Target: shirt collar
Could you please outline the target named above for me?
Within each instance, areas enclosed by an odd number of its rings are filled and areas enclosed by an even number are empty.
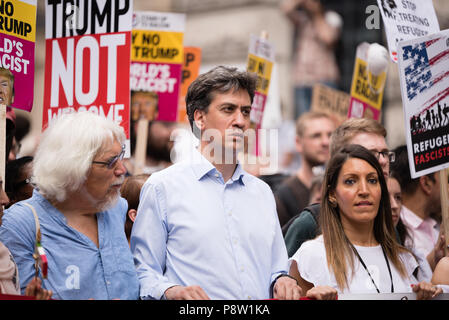
[[[423,219],[414,213],[404,205],[402,207],[402,212],[401,216],[405,223],[406,222],[411,228],[415,229],[419,228],[423,223],[428,223],[434,228],[437,223],[434,219],[431,218]]]
[[[202,178],[210,173],[211,174],[219,173],[215,166],[208,160],[195,148],[194,148],[191,159],[192,163],[192,168],[195,176],[197,180],[201,180]],[[243,184],[245,184],[244,178],[247,174],[243,169],[240,163],[237,161],[237,165],[232,177],[231,178],[232,182],[239,181]]]

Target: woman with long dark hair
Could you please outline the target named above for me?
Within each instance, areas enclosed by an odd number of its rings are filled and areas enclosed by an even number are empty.
[[[381,168],[376,158],[370,151],[359,145],[348,145],[339,150],[331,159],[328,164],[323,185],[320,219],[322,234],[313,240],[305,242],[291,259],[290,274],[297,279],[304,293],[311,289],[315,291],[321,289],[327,293],[317,298],[335,297],[335,293],[398,293],[417,292],[417,299],[430,299],[441,293],[440,289],[427,282],[418,282],[413,274],[418,264],[412,253],[396,241],[387,185]]]

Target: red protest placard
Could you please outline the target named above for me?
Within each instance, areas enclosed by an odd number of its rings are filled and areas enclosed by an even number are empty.
[[[43,118],[43,128],[56,117],[61,114],[79,111],[89,111],[100,115],[112,120],[124,128],[126,134],[129,151],[129,121],[130,88],[129,79],[130,73],[132,2],[128,0],[112,0],[102,4],[85,0],[76,2],[76,6],[66,2],[59,5],[52,3],[46,3],[46,49]],[[84,19],[85,15],[90,19]]]

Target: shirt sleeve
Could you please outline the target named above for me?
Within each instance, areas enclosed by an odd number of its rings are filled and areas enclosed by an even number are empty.
[[[273,217],[274,239],[272,249],[272,271],[270,284],[273,284],[277,277],[283,274],[288,274],[287,265],[288,267],[288,257],[286,248],[278,218],[277,219],[276,206],[274,196],[270,193],[271,202],[273,213]],[[271,291],[269,294],[271,295]]]
[[[134,261],[140,284],[140,296],[144,299],[159,299],[163,298],[165,290],[177,284],[169,282],[164,275],[166,264],[166,242],[168,237],[165,200],[165,194],[161,185],[149,183],[143,185],[141,193],[137,216],[133,226],[131,237],[131,250],[134,257]]]
[[[312,240],[310,241],[306,241],[290,259],[296,261],[298,269],[298,271],[303,279],[311,283],[316,286],[319,285],[329,285],[328,272],[325,271],[326,267],[327,261],[324,248],[324,243],[323,245],[316,240]]]
[[[27,285],[32,279],[35,274],[33,254],[34,252],[35,236],[35,225],[33,215],[30,209],[27,208],[20,204],[16,204],[5,211],[3,222],[0,228],[0,240],[10,251],[18,267],[20,284],[22,294],[23,294]],[[43,286],[45,289],[45,282],[43,282]]]

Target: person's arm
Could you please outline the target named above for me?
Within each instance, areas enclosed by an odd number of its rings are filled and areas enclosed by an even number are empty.
[[[164,276],[164,272],[166,264],[166,244],[168,236],[166,221],[165,195],[161,187],[147,182],[142,188],[140,201],[137,216],[133,226],[130,243],[136,269],[140,284],[140,296],[144,299],[150,298],[155,299],[159,299],[164,298],[164,294],[167,289],[179,284],[172,283]]]
[[[319,1],[307,1],[306,9],[309,13],[311,17],[313,25],[316,31],[319,40],[329,47],[333,46],[338,40],[340,36],[340,29],[338,26],[334,26],[328,23],[326,19],[324,9]]]
[[[441,231],[440,232],[439,237],[437,242],[433,249],[432,250],[427,256],[427,260],[432,270],[433,271],[434,271],[436,266],[441,258],[444,257],[445,242],[445,238]]]
[[[202,288],[198,286],[182,286],[176,283],[171,282],[164,276],[164,272],[166,265],[166,245],[168,238],[166,196],[162,185],[146,183],[142,188],[141,196],[136,219],[133,225],[131,236],[131,250],[134,256],[134,260],[141,287],[140,295],[142,299],[205,300],[209,298]]]
[[[270,189],[267,189],[267,195],[273,214],[272,219],[272,223],[274,231],[274,241],[271,250],[272,261],[271,274],[270,296],[275,299],[286,300],[297,300],[301,295],[301,290],[296,281],[288,276],[287,272],[288,262],[288,256],[278,219],[276,211],[276,203]]]
[[[289,19],[292,23],[297,24],[295,25],[301,24],[301,17],[297,9],[304,4],[305,0],[285,0],[283,1],[282,1],[280,6],[281,10]]]
[[[436,284],[449,285],[449,257],[443,257],[436,266],[433,274],[431,282],[434,284]]]
[[[21,290],[21,294],[25,294],[26,287],[31,281],[35,275],[34,261],[33,257],[35,241],[35,224],[33,214],[29,208],[20,204],[16,204],[5,211],[2,224],[0,227],[0,241],[8,248],[12,255],[19,271],[19,277]]]
[[[290,267],[289,274],[291,276],[297,281],[302,290],[303,295],[305,295],[308,291],[314,287],[315,286],[311,283],[303,279],[300,274],[297,263],[295,260],[292,260]]]

